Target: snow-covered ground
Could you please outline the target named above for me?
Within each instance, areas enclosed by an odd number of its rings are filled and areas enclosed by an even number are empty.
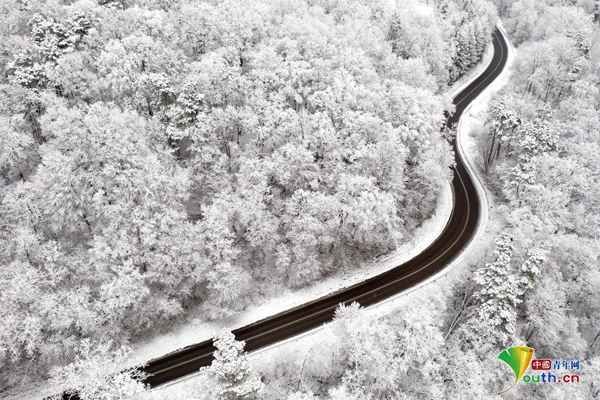
[[[270,300],[260,306],[250,308],[233,321],[220,324],[204,324],[195,328],[191,324],[166,337],[156,338],[140,347],[135,358],[144,355],[151,357],[155,354],[163,354],[171,345],[171,350],[176,347],[206,339],[221,329],[233,328],[260,319],[375,275],[408,260],[430,244],[441,231],[449,217],[452,206],[451,189],[449,183],[440,196],[435,214],[416,231],[413,240],[395,252],[360,269],[335,276],[304,290],[285,293],[281,296]],[[479,179],[480,169],[477,164],[478,156],[476,132],[480,132],[485,120],[485,114],[491,97],[507,83],[515,56],[515,49],[509,45],[509,56],[505,70],[465,111],[459,123],[458,134],[459,145],[466,156],[469,167],[479,182],[479,190],[484,200],[482,217],[476,237],[462,254],[447,268],[429,280],[407,291],[368,308],[366,312],[379,316],[393,312],[397,308],[413,304],[417,305],[420,299],[430,297],[434,294],[449,293],[453,284],[464,272],[464,267],[480,259],[491,239],[485,233],[488,217],[486,205],[490,196]],[[274,355],[274,351],[288,353],[306,353],[314,344],[330,334],[328,324],[319,328],[252,353],[250,358],[257,364],[269,363]],[[459,81],[448,90],[448,96],[452,98],[489,66],[494,50],[490,47],[479,65],[475,67],[469,75]],[[178,391],[174,384],[188,380],[191,376],[156,389],[160,391]],[[418,295],[406,296],[417,291]],[[192,336],[198,339],[188,342]]]
[[[368,308],[363,311],[376,316],[381,316],[394,312],[402,307],[419,307],[427,304],[427,299],[436,296],[450,294],[453,286],[457,280],[463,278],[468,265],[480,260],[493,238],[488,232],[488,213],[484,211],[476,237],[467,248],[452,264],[435,276],[414,288]],[[509,44],[509,56],[505,70],[465,111],[460,121],[458,129],[458,140],[472,173],[476,176],[484,199],[488,206],[493,207],[493,200],[480,179],[481,169],[478,162],[479,156],[476,133],[481,132],[485,119],[488,105],[492,96],[508,83],[516,53],[515,49]],[[256,365],[268,363],[272,359],[274,350],[290,354],[294,353],[305,354],[311,349],[316,342],[323,340],[323,335],[327,336],[331,334],[329,326],[325,325],[321,328],[310,332],[298,338],[274,345],[251,354],[251,358]],[[481,72],[489,64],[492,55],[491,50],[475,75]],[[472,77],[463,82],[455,93],[459,91],[471,81]],[[484,202],[483,209],[487,208]]]
[[[493,238],[487,234],[488,213],[484,212],[475,238],[460,256],[445,269],[429,280],[410,290],[404,292],[368,308],[364,311],[376,316],[382,316],[393,312],[399,308],[411,305],[417,306],[425,299],[441,293],[449,293],[454,283],[464,274],[466,266],[479,260]],[[509,42],[509,57],[504,71],[465,111],[460,121],[457,134],[460,147],[465,155],[471,171],[475,175],[481,189],[486,203],[492,208],[493,199],[482,183],[481,174],[481,168],[477,161],[479,156],[476,133],[481,132],[485,119],[488,105],[493,95],[509,82],[512,66],[516,56],[516,49]],[[295,352],[305,353],[317,341],[322,340],[320,329],[327,331],[323,334],[328,335],[329,326],[324,327],[314,330],[294,339],[258,351],[251,354],[252,359],[258,364],[268,362],[274,349],[288,353]],[[480,73],[487,65],[484,60],[483,65],[478,67]],[[466,80],[464,84],[459,84],[464,88],[473,78]],[[491,51],[486,62],[491,61]],[[484,202],[482,212],[487,208]]]
[[[188,323],[182,324],[169,333],[157,336],[147,341],[137,344],[131,359],[132,364],[142,362],[165,354],[182,347],[209,339],[222,330],[231,330],[295,307],[335,291],[362,281],[392,268],[410,259],[426,248],[442,231],[450,216],[452,208],[452,191],[449,182],[440,194],[435,213],[416,230],[411,241],[407,242],[391,254],[384,256],[354,270],[342,271],[324,279],[305,288],[295,290],[283,289],[278,296],[267,299],[261,304],[252,305],[242,312],[233,317],[222,320],[210,322],[203,321],[192,317]]]
[[[354,270],[341,272],[303,289],[282,291],[280,295],[267,299],[261,304],[251,306],[234,317],[214,322],[206,322],[197,317],[192,316],[186,323],[179,324],[173,331],[136,344],[129,361],[132,366],[194,343],[209,339],[222,330],[231,330],[286,310],[340,289],[354,284],[392,268],[410,259],[426,248],[441,232],[449,219],[452,208],[452,189],[449,181],[440,194],[434,214],[415,231],[411,241],[405,244],[391,254],[384,256]],[[481,124],[482,116],[493,93],[501,88],[509,78],[506,70],[468,109],[461,120],[459,139],[471,160],[475,160],[476,153],[475,140],[471,135]],[[305,352],[320,336],[314,334],[330,328],[326,325],[305,334],[252,353],[252,359],[256,362],[268,361],[272,356],[272,350],[276,348],[288,352]],[[444,283],[422,284],[410,290],[367,309],[369,313],[386,314],[410,301],[411,297],[405,294],[418,290],[425,296],[432,291],[447,290],[447,284],[445,279]],[[493,52],[491,46],[486,52],[481,62],[467,75],[446,91],[447,98],[452,98],[481,73],[492,59]],[[466,258],[475,259],[477,252],[470,251],[454,261],[453,265],[431,279],[436,281],[455,266],[466,264]],[[174,390],[173,385],[178,381],[156,390]],[[46,387],[43,393],[52,394],[52,390]],[[39,398],[40,392],[36,391],[32,398]],[[21,399],[30,397],[20,392]],[[515,58],[513,51],[508,64]],[[468,248],[477,246],[476,240]]]
[[[266,300],[261,304],[254,305],[233,317],[221,321],[208,322],[192,317],[188,323],[181,324],[171,332],[157,336],[147,341],[137,344],[131,358],[132,364],[142,362],[165,354],[182,347],[209,339],[222,330],[231,330],[270,316],[302,304],[332,292],[354,284],[392,268],[410,259],[426,248],[441,233],[449,218],[452,208],[452,193],[449,181],[439,196],[435,213],[415,231],[411,241],[405,244],[392,253],[356,269],[335,274],[303,289],[295,290],[285,289],[280,295]],[[469,74],[454,84],[446,93],[449,98],[453,97],[484,71],[491,60],[493,55],[493,50],[490,46],[481,61]],[[488,100],[492,93],[489,88],[480,98],[484,97]],[[496,85],[501,76],[492,86]]]
[[[453,98],[460,92],[465,88],[478,76],[485,70],[491,61],[493,57],[493,46],[488,46],[481,60],[477,65],[472,68],[470,72],[461,78],[457,81],[446,91],[446,95],[450,98]]]

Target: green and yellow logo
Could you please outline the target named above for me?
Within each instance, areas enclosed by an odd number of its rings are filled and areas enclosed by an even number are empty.
[[[506,363],[512,370],[515,376],[515,383],[522,379],[525,373],[529,367],[535,351],[533,348],[526,346],[514,346],[503,350],[502,352],[498,354],[498,359]]]
[[[513,346],[503,350],[502,352],[498,354],[497,358],[507,364],[512,370],[515,376],[515,381],[513,385],[502,392],[504,392],[508,390],[518,383],[522,379],[530,365],[532,359],[535,351],[535,349],[527,346]]]

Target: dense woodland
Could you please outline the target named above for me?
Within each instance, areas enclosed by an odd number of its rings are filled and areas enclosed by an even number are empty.
[[[0,388],[10,388],[33,378],[47,378],[49,371],[62,382],[104,353],[120,354],[122,346],[171,326],[194,310],[206,319],[224,318],[282,287],[297,288],[340,270],[359,267],[362,262],[397,248],[434,209],[440,189],[450,174],[452,153],[440,130],[448,102],[444,93],[447,87],[481,59],[496,17],[494,5],[484,0],[393,1],[323,0],[182,1],[176,0],[5,0],[0,3],[0,316]]]
[[[485,131],[481,132],[481,167],[494,198],[491,230],[496,236],[488,255],[465,276],[465,281],[453,288],[453,295],[436,294],[425,300],[416,299],[391,315],[377,319],[361,314],[357,307],[341,308],[332,327],[333,336],[313,345],[309,354],[281,355],[277,365],[260,368],[266,380],[266,388],[256,388],[257,398],[280,399],[282,393],[288,393],[287,400],[344,399],[516,399],[529,398],[555,400],[567,398],[589,400],[600,398],[600,162],[600,26],[592,21],[593,1],[498,1],[499,13],[518,51],[511,78],[504,90],[495,96],[490,106]],[[506,346],[526,343],[535,348],[537,357],[581,359],[583,383],[572,385],[522,385],[504,394],[498,394],[511,385],[510,377],[493,359]],[[202,393],[202,387],[191,387],[190,393]]]
[[[84,399],[171,398],[168,393],[147,393],[126,374],[106,380],[106,372],[126,363],[127,344],[179,321],[193,310],[208,319],[225,317],[281,287],[298,287],[395,249],[432,212],[453,158],[439,130],[447,104],[445,89],[481,59],[498,12],[518,52],[510,82],[492,100],[480,142],[480,165],[493,196],[490,250],[449,293],[439,292],[379,319],[364,314],[355,306],[339,308],[336,320],[306,353],[281,354],[264,365],[254,365],[229,333],[218,338],[216,360],[206,373],[184,385],[172,399],[266,400],[495,399],[595,399],[600,397],[600,163],[600,25],[594,25],[592,0],[544,0],[298,1],[24,1],[3,1],[1,17],[0,185],[0,340],[1,388],[35,377],[50,378],[50,385],[79,388]],[[502,347],[528,342],[541,357],[582,359],[583,385],[532,385],[499,395],[511,382],[505,370],[491,363]]]
[[[258,372],[249,367],[237,344],[218,341],[236,357],[219,357],[204,381],[182,389],[190,398],[203,399],[207,388],[223,388],[223,381],[241,390],[251,390],[251,395],[228,397],[231,391],[222,389],[220,399],[242,398],[303,400],[424,399],[571,399],[591,400],[600,398],[600,294],[600,165],[597,158],[600,153],[600,27],[592,21],[592,1],[498,1],[500,15],[518,50],[510,82],[492,99],[480,144],[480,165],[493,196],[494,205],[490,230],[495,236],[488,254],[453,288],[449,297],[444,293],[430,293],[428,299],[415,299],[386,317],[376,318],[364,314],[355,306],[341,308],[332,326],[306,351],[279,355],[276,362],[258,363]],[[511,383],[510,377],[494,360],[497,353],[506,346],[523,343],[534,347],[539,357],[581,359],[583,383],[567,385],[522,385],[500,395]],[[231,367],[240,372],[241,380],[227,379],[219,372]],[[256,384],[255,373],[262,375],[264,383]]]

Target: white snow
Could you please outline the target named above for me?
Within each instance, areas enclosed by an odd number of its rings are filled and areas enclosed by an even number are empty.
[[[459,122],[457,129],[457,141],[459,150],[465,157],[466,165],[470,172],[475,178],[476,187],[482,200],[482,214],[475,238],[449,266],[434,276],[413,288],[366,309],[366,311],[378,315],[384,315],[396,309],[409,303],[414,299],[426,298],[436,293],[448,292],[456,278],[460,278],[465,271],[466,266],[481,259],[482,253],[486,248],[491,239],[486,231],[489,220],[489,208],[492,204],[491,195],[482,182],[481,167],[477,161],[479,156],[476,133],[481,132],[484,125],[488,106],[492,96],[508,83],[516,55],[516,50],[509,41],[509,53],[507,63],[503,71],[465,110]],[[500,22],[500,28],[506,38],[509,38]],[[406,296],[414,292],[419,292],[417,296]]]
[[[508,83],[516,54],[516,49],[509,43],[509,54],[506,66],[500,76],[477,97],[465,111],[459,123],[457,135],[458,135],[459,151],[464,154],[470,171],[476,178],[477,186],[483,201],[482,208],[482,218],[475,238],[463,252],[445,269],[430,279],[411,289],[368,308],[363,311],[376,317],[386,315],[396,311],[402,307],[424,307],[432,297],[449,295],[456,281],[463,278],[468,265],[479,261],[493,240],[493,235],[489,234],[487,228],[488,218],[487,205],[490,200],[490,195],[482,184],[480,167],[475,165],[479,155],[477,149],[477,139],[474,134],[482,131],[488,106],[492,96]],[[270,362],[274,355],[273,350],[290,354],[305,354],[317,343],[332,335],[329,324],[300,336],[255,352],[250,355],[254,363],[258,365]],[[480,73],[489,63],[491,55],[485,64],[478,67]],[[506,37],[508,37],[501,24],[501,29]],[[467,80],[463,87],[471,81]]]
[[[306,288],[295,290],[284,289],[279,296],[264,300],[263,304],[251,306],[234,317],[219,321],[208,322],[192,317],[188,323],[181,324],[171,332],[157,336],[148,341],[137,344],[132,359],[132,363],[141,362],[154,358],[183,347],[209,339],[222,330],[231,330],[270,316],[315,299],[332,292],[359,282],[390,269],[410,259],[426,248],[440,234],[449,218],[452,208],[452,189],[449,181],[440,194],[435,213],[415,231],[412,240],[390,254],[365,265],[350,271],[344,271],[326,278]],[[446,96],[452,98],[483,72],[490,62],[493,56],[493,49],[490,45],[480,63],[447,90]]]
[[[149,340],[135,344],[130,360],[131,365],[137,364],[173,351],[180,348],[209,339],[222,330],[231,330],[270,316],[361,281],[390,269],[412,258],[429,245],[441,232],[449,219],[452,208],[452,189],[449,181],[440,194],[434,214],[414,232],[413,239],[392,253],[354,270],[332,275],[309,287],[298,290],[284,289],[279,296],[265,300],[263,304],[251,306],[234,317],[214,322],[206,322],[192,316],[188,322],[181,324],[171,332],[158,335]],[[482,123],[482,116],[492,95],[506,84],[509,75],[508,68],[514,59],[514,47],[511,51],[506,69],[466,110],[459,124],[459,142],[469,160],[475,160],[476,153],[475,140],[471,135]],[[472,248],[477,246],[477,238],[448,268],[416,287],[368,308],[367,312],[382,315],[386,314],[410,301],[406,295],[418,290],[423,295],[445,289],[439,286],[447,286],[446,281],[441,282],[437,281],[456,266],[465,265],[467,259],[476,259]],[[271,349],[305,352],[322,334],[323,329],[328,330],[329,326],[325,325],[304,334],[276,344],[251,354],[252,359],[258,362],[272,358]],[[488,48],[481,62],[466,76],[454,84],[446,93],[450,99],[465,87],[487,67],[493,55],[492,49]],[[31,399],[54,393],[46,387],[41,395],[39,387],[31,392]],[[161,387],[157,391],[173,390],[172,385],[186,380],[196,375],[192,375]],[[19,399],[30,398],[30,393],[20,392]],[[486,219],[484,214],[479,230],[484,229]]]
[[[449,181],[440,194],[434,215],[426,221],[414,232],[413,239],[392,253],[356,269],[335,274],[305,288],[298,290],[283,289],[279,296],[267,299],[261,304],[251,306],[234,317],[218,321],[208,322],[192,317],[188,323],[181,324],[172,331],[136,345],[131,360],[132,364],[146,361],[183,347],[209,339],[222,330],[231,330],[270,316],[313,300],[332,292],[359,282],[390,269],[410,259],[426,248],[440,234],[449,218],[452,208],[452,191]],[[484,71],[492,59],[493,49],[489,47],[481,62],[466,76],[453,85],[448,91],[448,96],[453,97]],[[469,107],[461,121],[475,110],[480,110],[483,104],[484,109],[492,94],[500,88],[499,81],[506,83],[506,71]],[[470,132],[468,124],[463,130]]]
[[[360,269],[329,278],[309,288],[299,291],[283,293],[280,297],[269,300],[263,305],[250,308],[233,321],[228,321],[219,326],[206,324],[196,327],[188,325],[168,336],[172,344],[161,342],[166,337],[156,338],[140,348],[140,355],[162,354],[171,346],[171,350],[179,346],[207,339],[221,329],[230,329],[263,318],[377,274],[395,266],[411,258],[429,245],[442,230],[450,215],[452,198],[451,189],[449,183],[439,197],[436,213],[417,230],[412,241],[388,256],[380,259]],[[490,240],[489,235],[482,234],[486,228],[488,217],[487,209],[489,195],[481,182],[480,168],[476,167],[477,154],[476,139],[473,134],[481,131],[490,99],[498,91],[507,84],[515,57],[515,50],[509,42],[509,55],[506,67],[499,77],[474,100],[465,111],[459,123],[457,135],[459,150],[464,154],[470,171],[476,178],[476,185],[482,199],[482,216],[475,238],[456,260],[449,266],[433,277],[411,289],[368,308],[364,311],[377,316],[386,315],[401,307],[420,302],[424,298],[432,297],[441,293],[449,293],[453,282],[460,278],[466,266],[480,259]],[[323,340],[323,335],[330,335],[330,328],[328,324],[306,333],[254,352],[250,356],[254,363],[268,363],[274,355],[273,350],[289,353],[306,353],[315,343]],[[481,62],[473,69],[469,75],[455,84],[448,92],[452,98],[478,76],[490,63],[494,52],[490,47]],[[196,375],[190,375],[155,390],[162,392],[179,390],[172,386]],[[414,292],[418,292],[417,296],[406,296]],[[501,30],[507,36],[500,23]],[[188,342],[191,337],[197,338]],[[151,347],[156,345],[155,352]]]
[[[231,330],[270,316],[305,303],[340,289],[362,281],[392,268],[410,259],[426,248],[442,231],[451,214],[452,206],[452,189],[448,182],[444,187],[438,199],[435,213],[416,230],[411,241],[404,244],[392,253],[354,270],[340,272],[315,283],[308,287],[296,290],[282,289],[280,295],[267,299],[261,304],[251,306],[234,317],[214,322],[204,322],[194,318],[188,323],[181,325],[168,334],[157,336],[148,341],[138,344],[131,359],[132,364],[149,360],[188,345],[200,342],[211,338],[224,329]]]
[[[488,46],[480,62],[475,66],[471,70],[468,74],[466,74],[457,81],[448,89],[446,93],[449,98],[453,98],[464,89],[477,77],[485,70],[490,63],[493,57],[493,46]]]
[[[475,133],[482,131],[488,106],[492,96],[508,83],[516,54],[516,49],[509,43],[509,54],[506,66],[501,75],[476,98],[465,111],[459,122],[457,136],[458,134],[459,151],[464,154],[470,171],[476,178],[476,183],[483,200],[482,207],[482,218],[475,238],[459,256],[447,268],[428,280],[411,289],[370,307],[365,309],[365,312],[379,316],[388,314],[399,308],[407,305],[421,302],[423,298],[428,298],[440,293],[446,293],[451,289],[453,282],[463,274],[466,266],[473,262],[477,262],[491,239],[485,232],[488,220],[487,205],[489,201],[489,194],[482,183],[480,169],[475,162],[478,156]],[[327,325],[295,338],[252,353],[251,357],[256,357],[257,361],[268,358],[268,352],[276,347],[281,351],[295,351],[306,352],[311,346],[311,342],[318,341],[321,334],[320,330],[329,329]],[[484,64],[477,67],[480,71],[488,65]],[[500,23],[499,25],[504,35],[508,37]],[[419,293],[412,296],[407,295],[415,292]],[[471,81],[467,80],[463,87]],[[492,59],[490,55],[488,62]],[[319,335],[315,335],[318,331]]]

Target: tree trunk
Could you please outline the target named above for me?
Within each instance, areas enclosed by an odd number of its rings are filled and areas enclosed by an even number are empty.
[[[600,338],[600,332],[599,330],[597,334],[596,334],[589,347],[591,351],[593,348]]]
[[[535,332],[536,330],[536,328],[530,326],[527,332],[526,338],[526,342],[528,343]]]
[[[85,223],[87,227],[90,234],[92,234],[92,227],[90,222],[86,213],[84,212],[82,215],[83,220]]]
[[[490,166],[493,162],[496,144],[496,137],[498,136],[499,132],[498,130],[494,130],[492,134],[492,141],[486,158],[484,164],[484,168],[486,175],[489,171]]]
[[[456,327],[467,305],[470,298],[470,294],[469,292],[465,290],[462,303],[458,313],[457,314],[450,325],[448,330],[443,340],[447,340],[453,331]]]

